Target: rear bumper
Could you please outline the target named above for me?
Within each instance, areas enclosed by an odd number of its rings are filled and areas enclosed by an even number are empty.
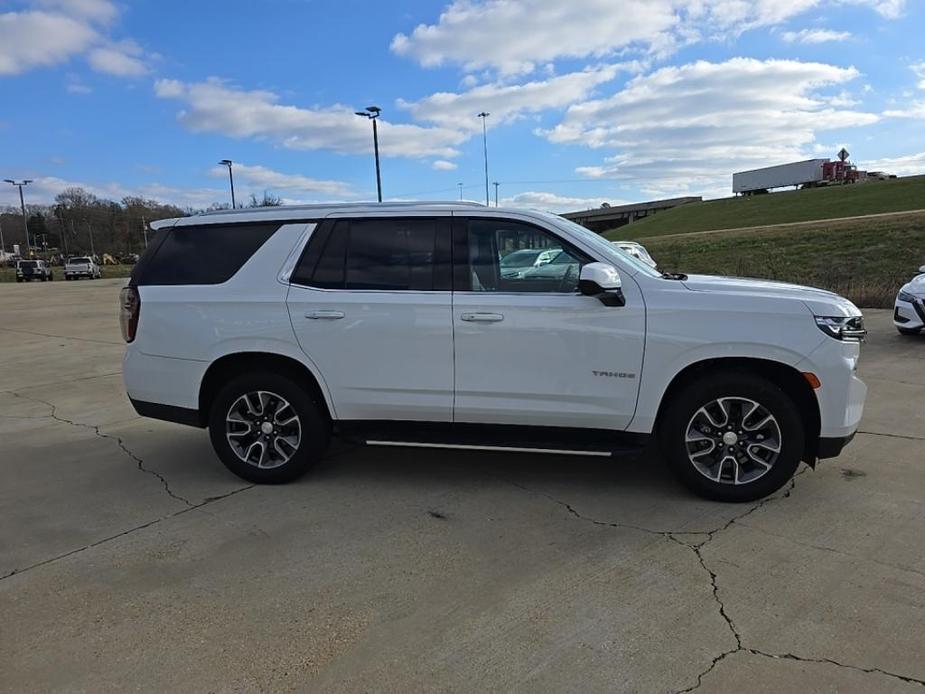
[[[136,412],[141,416],[191,426],[201,428],[205,426],[200,413],[198,410],[138,400],[129,398]]]
[[[821,459],[834,458],[839,456],[844,448],[853,440],[855,433],[848,434],[850,435],[839,437],[825,437],[819,439],[817,454],[817,458]]]

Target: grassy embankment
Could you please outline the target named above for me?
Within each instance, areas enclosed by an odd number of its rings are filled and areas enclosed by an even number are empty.
[[[925,209],[925,176],[845,187],[789,192],[750,198],[728,199],[683,206],[604,234],[609,238],[632,239],[645,244],[664,270],[766,278],[826,288],[848,297],[862,307],[890,307],[900,286],[909,280],[925,262],[925,212],[892,214],[868,219],[840,220],[832,218],[893,212],[903,209]],[[767,225],[805,222],[788,227]]]

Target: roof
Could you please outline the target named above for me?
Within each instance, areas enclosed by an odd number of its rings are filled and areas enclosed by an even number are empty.
[[[460,210],[470,211],[474,208],[486,209],[482,203],[467,201],[401,201],[399,202],[366,202],[279,206],[210,211],[187,217],[158,220],[150,224],[150,228],[157,229],[178,224],[189,225],[259,221],[267,219],[280,220],[300,220],[325,217],[331,214],[357,212],[367,213],[372,212],[394,213],[426,211],[445,211]]]

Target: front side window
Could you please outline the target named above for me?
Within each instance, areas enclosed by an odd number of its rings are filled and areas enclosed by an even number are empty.
[[[471,291],[498,292],[548,292],[573,293],[577,290],[580,268],[591,259],[565,244],[554,235],[531,225],[503,220],[470,220],[468,224],[468,272]]]
[[[372,218],[357,220],[340,220],[320,228],[312,238],[293,275],[292,282],[320,288],[358,290],[405,291],[448,290],[450,273],[448,229],[435,219],[387,219]]]

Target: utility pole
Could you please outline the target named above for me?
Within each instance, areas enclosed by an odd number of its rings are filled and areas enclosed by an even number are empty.
[[[231,197],[232,205],[232,209],[236,209],[235,196],[233,178],[233,174],[232,170],[233,162],[228,159],[224,159],[219,162],[219,164],[227,167],[229,175]]]
[[[368,106],[365,111],[356,111],[355,115],[367,118],[372,121],[374,148],[378,202],[382,202],[382,194],[379,150],[377,124],[377,120],[381,112],[381,108],[374,106]]]
[[[27,179],[19,181],[15,181],[11,179],[4,179],[4,181],[14,186],[18,187],[21,206],[21,211],[23,220],[26,246],[26,257],[29,257],[31,246],[29,236],[28,223],[25,206],[24,207],[23,187],[31,183],[32,179]]]
[[[93,236],[92,227],[88,219],[86,221],[89,234],[91,251],[91,256],[95,259],[96,256],[95,251]]]
[[[142,224],[144,240],[145,248],[149,247],[148,246],[147,229],[145,218],[142,214]]]
[[[483,131],[483,149],[484,159],[486,207],[489,206],[489,179],[488,166],[487,143],[487,130],[486,121],[490,113],[483,111],[476,115],[482,119]]]
[[[2,229],[2,223],[0,223],[0,254],[5,254],[5,246],[3,238]]]
[[[498,190],[499,192],[499,182],[495,181],[497,182],[493,182],[494,190],[494,197],[495,207],[497,208],[499,205]]]

